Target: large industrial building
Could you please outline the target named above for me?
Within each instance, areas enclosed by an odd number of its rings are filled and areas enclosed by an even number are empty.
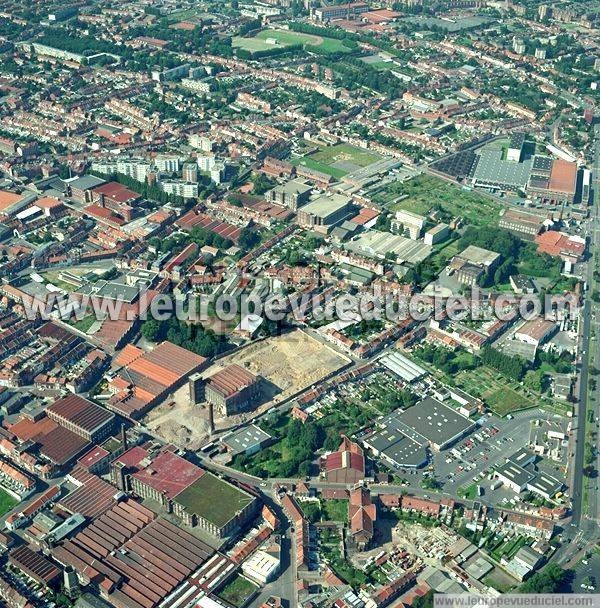
[[[443,450],[451,446],[473,430],[476,425],[456,410],[432,397],[428,397],[404,411],[393,412],[377,422],[377,430],[362,441],[375,455],[393,467],[416,468],[423,466],[428,460],[427,446],[436,451]]]
[[[302,180],[294,179],[284,184],[279,185],[265,193],[265,198],[268,202],[288,208],[295,211],[303,205],[308,202],[312,190],[311,186]]]
[[[149,353],[130,344],[125,347],[114,360],[115,373],[110,382],[109,388],[113,393],[107,404],[110,409],[127,418],[137,419],[165,398],[167,394],[179,388],[189,377],[204,367],[206,359],[170,342],[162,342]]]
[[[115,415],[102,407],[91,402],[77,395],[69,395],[56,401],[46,409],[47,416],[72,432],[91,442],[97,442],[105,439],[112,434],[114,430]]]
[[[471,245],[453,258],[450,264],[451,270],[455,271],[455,277],[460,283],[471,286],[477,285],[497,267],[502,257],[497,253],[477,246]]]
[[[255,375],[236,364],[232,364],[216,373],[207,380],[205,390],[206,401],[216,407],[222,416],[230,416],[252,408],[260,398],[261,390],[261,384],[260,377]]]
[[[111,463],[111,476],[115,484],[122,490],[153,501],[178,517],[188,526],[201,528],[216,537],[221,538],[228,536],[254,517],[259,506],[259,501],[255,496],[204,470],[167,449],[154,454],[141,447],[133,447]]]
[[[350,198],[339,194],[330,194],[321,196],[312,200],[298,210],[297,218],[299,226],[306,228],[322,233],[327,234],[337,225],[350,218],[353,214],[353,209]]]

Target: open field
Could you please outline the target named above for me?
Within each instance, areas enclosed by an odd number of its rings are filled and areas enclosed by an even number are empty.
[[[328,174],[338,179],[350,172],[369,165],[380,160],[381,156],[376,153],[369,151],[347,144],[337,144],[337,145],[325,147],[309,156],[296,159],[292,162],[296,165],[302,165]]]
[[[18,501],[5,491],[0,488],[0,516],[8,512],[15,507],[18,503]]]
[[[296,166],[304,166],[326,174],[330,175],[336,179],[339,179],[348,173],[348,171],[336,168],[315,160],[311,156],[293,159],[292,164]]]
[[[241,48],[250,52],[263,51],[296,45],[300,45],[317,48],[321,51],[329,53],[342,52],[351,50],[344,45],[343,41],[331,38],[324,38],[320,36],[284,30],[265,29],[259,32],[253,38],[237,37],[233,39],[233,44],[234,48]]]
[[[471,224],[477,226],[496,224],[499,218],[499,213],[502,207],[491,199],[469,190],[465,190],[460,187],[434,176],[423,174],[404,182],[398,181],[387,185],[379,191],[374,193],[373,198],[377,203],[389,207],[391,211],[406,210],[419,214],[426,215],[433,210],[438,210],[445,219],[449,220],[455,217],[463,217]]]

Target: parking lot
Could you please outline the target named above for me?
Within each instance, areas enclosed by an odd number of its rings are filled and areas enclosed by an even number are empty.
[[[458,494],[459,490],[474,485],[481,486],[483,494],[479,497],[486,503],[496,504],[505,499],[513,498],[515,493],[503,487],[491,489],[493,481],[488,478],[493,468],[505,462],[506,459],[520,448],[528,444],[531,421],[548,416],[545,412],[537,409],[518,413],[510,420],[490,415],[480,420],[480,428],[448,450],[435,454],[433,460],[437,479],[443,484],[444,491],[454,495]],[[469,498],[478,498],[477,494]]]

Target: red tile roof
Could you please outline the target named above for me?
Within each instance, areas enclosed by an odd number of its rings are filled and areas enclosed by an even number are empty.
[[[172,499],[195,482],[204,474],[204,470],[198,467],[192,463],[169,451],[164,451],[157,456],[147,467],[133,474],[132,477],[141,483],[154,489],[169,499]]]

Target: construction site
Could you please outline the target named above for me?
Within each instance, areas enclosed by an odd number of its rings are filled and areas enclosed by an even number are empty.
[[[289,333],[254,342],[224,357],[202,372],[202,377],[208,379],[228,367],[234,362],[261,379],[261,397],[250,411],[222,417],[214,410],[214,423],[217,431],[225,430],[269,409],[350,364],[351,360],[298,328]],[[170,398],[151,411],[143,421],[146,426],[167,441],[192,450],[198,450],[209,438],[209,409],[204,401],[194,405],[190,399],[190,391],[187,384],[171,394]]]

